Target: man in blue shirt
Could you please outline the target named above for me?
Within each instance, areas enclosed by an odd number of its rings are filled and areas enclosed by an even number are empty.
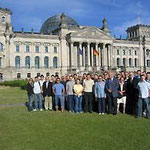
[[[57,84],[54,84],[53,88],[53,92],[55,96],[55,107],[57,112],[58,110],[58,103],[60,99],[61,109],[62,113],[64,110],[64,96],[65,90],[64,85],[60,83],[60,78],[57,78],[56,83]]]
[[[145,82],[145,77],[143,73],[141,76],[141,80],[138,84],[138,86],[137,86],[139,91],[138,106],[138,116],[136,117],[140,118],[142,115],[142,110],[143,100],[145,104],[146,113],[146,117],[148,120],[149,116],[149,97],[148,99],[150,92],[150,85],[146,80]]]

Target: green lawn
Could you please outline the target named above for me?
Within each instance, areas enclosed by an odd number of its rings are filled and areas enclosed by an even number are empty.
[[[144,119],[137,119],[131,116],[127,115],[118,114],[117,116],[107,115],[103,116],[99,116],[95,113],[89,114],[71,114],[67,112],[62,113],[58,112],[49,112],[45,111],[41,112],[28,112],[25,106],[10,106],[8,107],[0,107],[0,150],[150,150],[150,120]],[[0,88],[0,105],[18,103],[26,103],[26,92],[21,90],[18,88]]]

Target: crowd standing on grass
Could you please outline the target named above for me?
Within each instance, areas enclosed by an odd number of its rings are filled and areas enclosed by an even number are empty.
[[[100,115],[109,114],[117,115],[119,111],[120,112],[128,114],[134,115],[138,118],[145,116],[148,120],[149,116],[150,90],[150,72],[142,72],[139,70],[136,72],[126,72],[122,71],[120,72],[106,71],[102,74],[82,74],[84,75],[77,74],[67,75],[59,77],[58,75],[54,76],[54,75],[44,77],[42,74],[40,77],[35,76],[34,81],[31,77],[26,87],[29,101],[29,108],[28,106],[29,111],[37,111],[38,109],[41,111],[45,110],[46,111],[62,111],[60,112],[68,111],[71,113],[85,113],[90,112],[88,113],[96,112]]]

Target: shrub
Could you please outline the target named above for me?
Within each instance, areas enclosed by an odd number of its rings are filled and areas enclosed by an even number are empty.
[[[13,81],[8,81],[0,82],[0,85],[3,86],[17,87],[19,87],[24,90],[26,89],[26,87],[28,80],[11,80]]]

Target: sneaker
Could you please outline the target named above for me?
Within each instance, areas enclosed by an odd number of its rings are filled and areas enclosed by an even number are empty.
[[[33,109],[33,111],[37,111],[37,109]]]
[[[99,115],[102,115],[100,112]]]
[[[104,113],[101,114],[104,115]]]
[[[40,109],[40,111],[43,111],[43,109]]]

